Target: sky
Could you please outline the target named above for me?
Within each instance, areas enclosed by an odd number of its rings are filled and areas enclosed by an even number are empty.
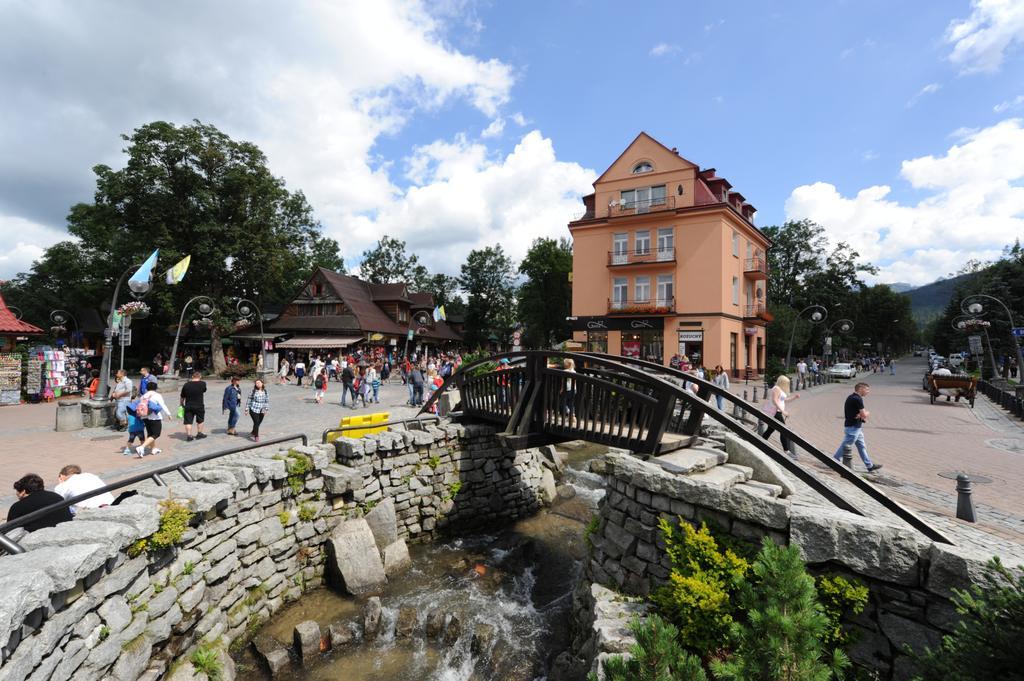
[[[0,0],[0,279],[27,270],[46,247],[67,237],[65,218],[71,205],[93,198],[95,164],[123,167],[123,135],[154,119],[186,124],[196,118],[264,149],[272,172],[307,195],[326,233],[338,240],[350,271],[383,234],[403,239],[432,271],[455,273],[471,249],[499,244],[518,261],[537,237],[568,237],[567,222],[582,213],[581,195],[641,130],[703,167],[714,167],[757,208],[758,226],[807,217],[822,224],[833,243],[844,241],[881,270],[871,281],[924,284],[959,270],[969,259],[991,260],[1024,232],[1024,0],[748,0],[729,3],[469,0],[280,1],[140,3],[127,0]]]

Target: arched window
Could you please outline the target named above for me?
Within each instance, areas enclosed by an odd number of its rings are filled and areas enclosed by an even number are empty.
[[[653,171],[653,167],[652,164],[646,161],[642,161],[635,166],[632,171],[633,174],[637,174],[649,172]]]

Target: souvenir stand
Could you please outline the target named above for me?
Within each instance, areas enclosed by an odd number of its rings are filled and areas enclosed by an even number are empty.
[[[0,406],[20,404],[22,388],[22,362],[24,358],[14,350],[18,343],[30,337],[43,335],[43,329],[23,321],[6,304],[1,294],[0,296]],[[37,381],[42,377],[37,371]]]

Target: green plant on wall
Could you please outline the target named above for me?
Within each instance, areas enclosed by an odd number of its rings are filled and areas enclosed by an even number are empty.
[[[220,681],[223,677],[223,666],[219,658],[219,652],[216,647],[209,645],[199,645],[188,658],[197,671],[206,675],[209,681]]]
[[[845,647],[852,642],[850,634],[842,625],[843,621],[861,613],[867,604],[869,592],[867,587],[852,579],[848,579],[840,575],[821,575],[816,580],[817,596],[829,623],[821,641],[828,651]]]
[[[432,471],[437,469],[441,462],[440,455],[435,454],[427,459],[427,464]]]
[[[591,518],[584,530],[584,534],[583,535],[584,541],[588,548],[593,548],[592,537],[599,531],[601,520],[599,515],[595,514]]]
[[[304,503],[300,505],[297,513],[298,519],[303,522],[309,522],[315,520],[317,516],[317,508],[313,505]]]
[[[460,491],[462,487],[462,481],[457,480],[448,485],[446,492],[442,496],[442,501],[448,501],[454,499]]]
[[[658,523],[666,544],[666,552],[672,563],[668,584],[652,593],[652,599],[659,611],[678,627],[683,645],[688,649],[702,654],[728,647],[736,608],[734,598],[749,568],[749,563],[730,549],[722,550],[704,523],[698,531],[682,518],[676,526],[663,518]]]
[[[651,615],[645,622],[634,617],[629,626],[637,641],[630,651],[632,657],[612,656],[602,663],[606,681],[706,681],[707,677],[699,658],[686,652],[679,644],[679,630],[656,615]],[[597,675],[592,673],[588,677],[588,681],[597,681]]]
[[[738,603],[746,620],[732,624],[731,639],[736,642],[735,649],[723,660],[712,660],[711,667],[717,678],[733,681],[829,681],[833,676],[841,677],[842,671],[849,666],[849,660],[840,648],[827,651],[823,641],[831,623],[818,601],[813,578],[808,574],[796,546],[781,547],[764,537],[761,551],[752,565],[751,573],[740,589]]]
[[[128,554],[133,557],[137,556],[145,551],[154,552],[168,548],[180,542],[189,526],[193,514],[188,505],[177,500],[169,499],[160,502],[160,517],[158,529],[153,535],[138,540],[128,547]]]

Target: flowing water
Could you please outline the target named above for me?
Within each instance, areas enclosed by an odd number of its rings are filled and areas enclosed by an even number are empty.
[[[604,447],[589,446],[573,450],[559,489],[559,497],[550,508],[493,533],[467,535],[450,541],[409,547],[414,566],[398,579],[393,579],[382,596],[382,635],[373,641],[358,641],[324,654],[304,670],[294,659],[290,670],[277,678],[293,681],[525,681],[544,678],[554,657],[569,646],[572,593],[586,553],[583,531],[603,493],[603,478],[586,470],[591,458],[606,451]],[[277,613],[260,632],[290,646],[294,626],[304,620],[317,620],[325,635],[330,624],[350,625],[353,631],[361,631],[363,602],[325,588],[311,593]],[[428,613],[436,608],[461,620],[461,635],[450,645],[426,638],[424,624]],[[416,632],[409,638],[396,638],[394,624],[401,608],[413,608],[417,614]],[[249,650],[240,657],[239,678],[269,678]],[[494,633],[487,650],[471,651],[473,635],[478,625],[493,625]]]

